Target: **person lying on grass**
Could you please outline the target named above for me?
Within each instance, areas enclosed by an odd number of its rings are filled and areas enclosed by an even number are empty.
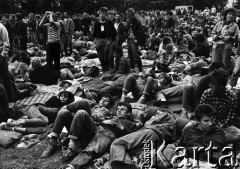
[[[63,146],[70,141],[69,146],[71,148],[72,141],[79,142],[83,144],[87,143],[91,140],[95,133],[96,126],[104,120],[106,120],[112,117],[112,113],[108,110],[114,105],[114,101],[111,95],[106,94],[101,97],[98,105],[96,105],[91,109],[88,101],[84,99],[78,101],[69,106],[64,106],[58,113],[55,121],[53,127],[52,132],[47,136],[51,138],[50,139],[48,146],[44,152],[42,153],[41,158],[45,158],[49,157],[54,154],[54,153],[59,147],[57,140],[65,126],[67,130],[69,135],[66,139],[64,137]],[[89,124],[94,123],[93,126]],[[78,133],[81,131],[83,133]]]
[[[58,111],[64,106],[70,106],[74,100],[74,96],[71,92],[67,91],[63,91],[58,94],[58,96],[53,96],[48,100],[47,100],[45,104],[36,104],[29,107],[25,113],[27,116],[27,118],[21,118],[17,120],[9,119],[7,121],[0,124],[0,129],[5,130],[9,130],[18,132],[26,134],[38,134],[46,132],[47,128],[46,129],[47,125],[53,123],[56,118]]]

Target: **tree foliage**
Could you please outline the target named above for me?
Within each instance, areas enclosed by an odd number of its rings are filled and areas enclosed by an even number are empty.
[[[159,10],[172,9],[178,5],[193,5],[195,9],[203,9],[206,7],[211,7],[212,5],[224,7],[228,0],[0,0],[0,8],[1,12],[23,12],[29,13],[27,12],[41,13],[47,11],[45,10],[64,11],[75,12],[79,13],[84,12],[94,13],[100,6],[105,6],[109,8],[115,7],[119,10],[123,11],[127,8],[132,7],[138,10],[154,10],[158,9]],[[240,8],[240,0],[238,0],[237,4]]]

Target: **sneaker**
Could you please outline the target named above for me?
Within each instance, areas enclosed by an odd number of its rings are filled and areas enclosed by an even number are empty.
[[[127,95],[126,94],[122,94],[120,101],[121,102],[125,102],[126,101]]]
[[[58,148],[57,143],[57,141],[50,140],[50,141],[47,147],[40,157],[41,158],[47,158],[51,156],[55,153]]]
[[[71,161],[72,161],[75,156],[76,156],[77,152],[78,151],[73,151],[72,149],[68,148],[67,150],[63,150],[63,156],[61,157],[61,161],[64,163]]]
[[[137,101],[137,103],[144,104],[146,103],[146,99],[142,97]]]
[[[167,106],[168,102],[167,101],[163,101],[160,100],[156,101],[154,104],[153,102],[153,106],[165,108],[169,108]]]
[[[0,122],[0,130],[4,130],[7,125],[7,123],[6,122],[2,122],[1,124]]]
[[[7,124],[10,128],[11,127],[19,126],[24,123],[25,120],[24,119],[14,120],[10,118],[7,120]]]
[[[68,149],[68,145],[70,140],[68,137],[66,137],[61,141],[62,143],[62,150],[67,150]]]

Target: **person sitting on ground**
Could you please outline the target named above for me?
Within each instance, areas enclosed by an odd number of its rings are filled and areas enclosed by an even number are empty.
[[[127,93],[132,92],[133,95],[135,99],[140,99],[136,102],[138,103],[142,103],[143,104],[148,100],[146,99],[151,99],[151,96],[155,93],[161,90],[171,87],[170,85],[172,80],[166,73],[161,73],[158,78],[159,79],[155,79],[155,73],[151,74],[152,73],[150,72],[155,70],[150,70],[149,74],[150,75],[146,74],[144,79],[140,78],[136,78],[133,74],[131,74],[126,78],[122,91],[121,101],[125,101],[127,96]]]
[[[174,86],[157,92],[155,96],[157,101],[154,104],[154,106],[159,106],[168,104],[167,103],[167,99],[169,98],[173,98],[182,97],[183,95],[183,89],[184,89],[186,85],[193,83],[193,84],[197,84],[199,80],[202,76],[201,73],[202,67],[208,66],[207,65],[207,63],[203,61],[200,61],[196,62],[186,66],[183,73],[184,76],[181,81],[178,81],[172,80],[172,85]]]
[[[103,120],[108,119],[111,115],[109,109],[113,106],[114,102],[112,96],[108,94],[104,94],[101,98],[98,105],[94,106],[91,110],[91,108],[88,101],[83,99],[73,103],[73,104],[68,106],[64,106],[58,113],[55,122],[54,120],[53,131],[47,136],[51,138],[50,139],[48,146],[42,154],[40,158],[45,158],[49,157],[54,154],[59,147],[57,143],[57,139],[58,139],[64,127],[66,127],[67,131],[69,132],[69,136],[65,140],[63,144],[66,144],[70,140],[69,144],[69,148],[75,148],[77,147],[72,147],[74,143],[78,142],[84,145],[90,141],[95,134],[96,129],[94,121],[95,119],[98,124]],[[82,126],[89,126],[83,129]],[[84,118],[83,122],[80,118]],[[94,125],[88,125],[93,123]],[[91,117],[93,114],[93,118]]]
[[[183,95],[182,104],[183,108],[182,109],[182,113],[183,117],[191,118],[191,114],[196,107],[200,104],[200,100],[202,95],[205,90],[209,89],[210,83],[211,83],[211,79],[210,75],[215,69],[224,68],[224,64],[222,63],[214,62],[210,65],[209,69],[209,73],[208,74],[203,76],[199,79],[198,83],[190,83],[185,86],[183,90]]]
[[[155,113],[149,120],[145,122],[144,127],[138,131],[119,138],[114,141],[111,146],[110,151],[110,165],[112,169],[124,169],[126,168],[137,169],[137,167],[133,162],[131,159],[132,156],[139,156],[143,155],[144,151],[144,145],[147,144],[152,147],[156,147],[160,146],[163,142],[164,141],[168,143],[172,141],[173,129],[173,125],[175,120],[174,116],[169,110],[165,109],[158,109]],[[146,143],[143,142],[148,142]]]
[[[107,80],[107,81],[101,84],[98,88],[98,90],[94,89],[89,89],[90,91],[94,91],[98,94],[108,93],[114,95],[116,95],[120,94],[124,84],[124,82],[126,78],[130,72],[130,65],[128,59],[125,57],[121,57],[119,65],[118,71],[115,72],[115,73],[107,75],[102,77],[102,80]],[[120,51],[116,52],[119,54],[120,54]],[[118,64],[117,62],[116,64]]]
[[[51,69],[47,64],[45,65],[43,65],[40,59],[41,58],[37,58],[31,61],[31,69],[32,69],[29,74],[30,81],[33,83],[37,84],[41,84],[50,85],[55,84],[59,82],[59,80],[64,80],[68,79],[73,80],[71,79],[79,78],[83,73],[80,72],[78,73],[73,74],[68,68],[61,69],[60,71]],[[44,74],[46,76],[41,76]]]
[[[154,64],[158,69],[159,70],[162,72],[168,72],[170,71],[169,66],[174,61],[176,57],[176,53],[174,53],[174,48],[172,44],[167,44],[166,47],[166,51],[165,51],[161,53],[159,58],[155,59]]]
[[[21,118],[17,120],[9,119],[8,118],[7,123],[2,123],[0,124],[0,128],[4,130],[9,130],[19,132],[26,134],[38,134],[46,132],[46,126],[49,124],[53,123],[56,118],[58,112],[62,107],[67,105],[70,106],[74,100],[74,96],[71,92],[65,91],[61,91],[58,96],[53,96],[48,100],[47,100],[45,104],[36,104],[29,107],[26,112],[27,118]]]
[[[197,34],[195,38],[196,44],[196,45],[193,49],[192,51],[195,55],[197,57],[205,56],[203,57],[208,58],[209,58],[210,54],[210,48],[203,33],[198,33],[200,34]]]
[[[196,147],[201,147],[206,148],[212,145],[212,147],[217,147],[217,150],[213,150],[215,151],[211,154],[210,162],[207,156],[207,152],[198,152],[197,160],[201,167],[201,161],[209,161],[207,162],[218,164],[218,162],[219,158],[223,155],[221,151],[224,146],[226,145],[226,141],[225,136],[223,129],[216,126],[214,122],[214,117],[216,113],[214,108],[210,105],[208,104],[201,104],[196,107],[195,111],[195,120],[186,123],[179,140],[174,143],[167,146],[163,152],[163,155],[166,155],[167,159],[171,161],[173,156],[179,154],[177,154],[179,151],[176,152],[175,149],[168,149],[172,146],[175,147],[183,147],[186,151],[187,157],[193,159],[194,159],[194,155],[193,148]],[[161,156],[158,157],[158,162],[159,166],[165,165],[161,162]],[[180,151],[185,151],[182,149],[180,149]],[[178,127],[178,128],[183,126],[175,126]]]
[[[83,118],[77,120],[81,124],[86,124],[85,126],[81,126],[77,132],[76,130],[76,135],[82,136],[84,128],[95,128],[95,134],[91,141],[88,144],[77,156],[68,166],[67,169],[76,169],[80,168],[85,167],[93,162],[93,160],[105,154],[109,149],[113,140],[119,137],[126,135],[135,131],[141,127],[141,123],[135,122],[131,119],[132,108],[130,104],[125,102],[119,102],[116,109],[117,109],[116,114],[112,119],[106,120],[102,122],[101,126],[96,129],[96,127],[92,121],[90,116],[85,112],[81,112]],[[68,150],[68,154],[62,158],[62,161],[71,161],[76,154],[77,145],[75,140],[71,142],[71,138],[69,145],[75,148]],[[84,122],[88,120],[88,123]]]
[[[236,119],[237,98],[234,92],[226,88],[226,87],[228,80],[228,73],[225,69],[221,68],[215,70],[209,75],[211,76],[211,80],[210,89],[207,89],[202,95],[200,102],[200,104],[209,104],[213,106],[215,108],[216,112],[214,117],[214,121],[216,125],[224,129],[227,144],[228,143],[234,143],[239,142],[240,138],[240,129],[234,126],[233,124],[235,117]]]

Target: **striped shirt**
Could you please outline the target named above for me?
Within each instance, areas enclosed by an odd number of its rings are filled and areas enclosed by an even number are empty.
[[[48,43],[50,43],[59,42],[60,40],[60,33],[61,29],[60,24],[59,22],[55,22],[56,26],[56,28],[53,24],[52,27],[50,23],[44,24],[47,26],[48,38]]]

